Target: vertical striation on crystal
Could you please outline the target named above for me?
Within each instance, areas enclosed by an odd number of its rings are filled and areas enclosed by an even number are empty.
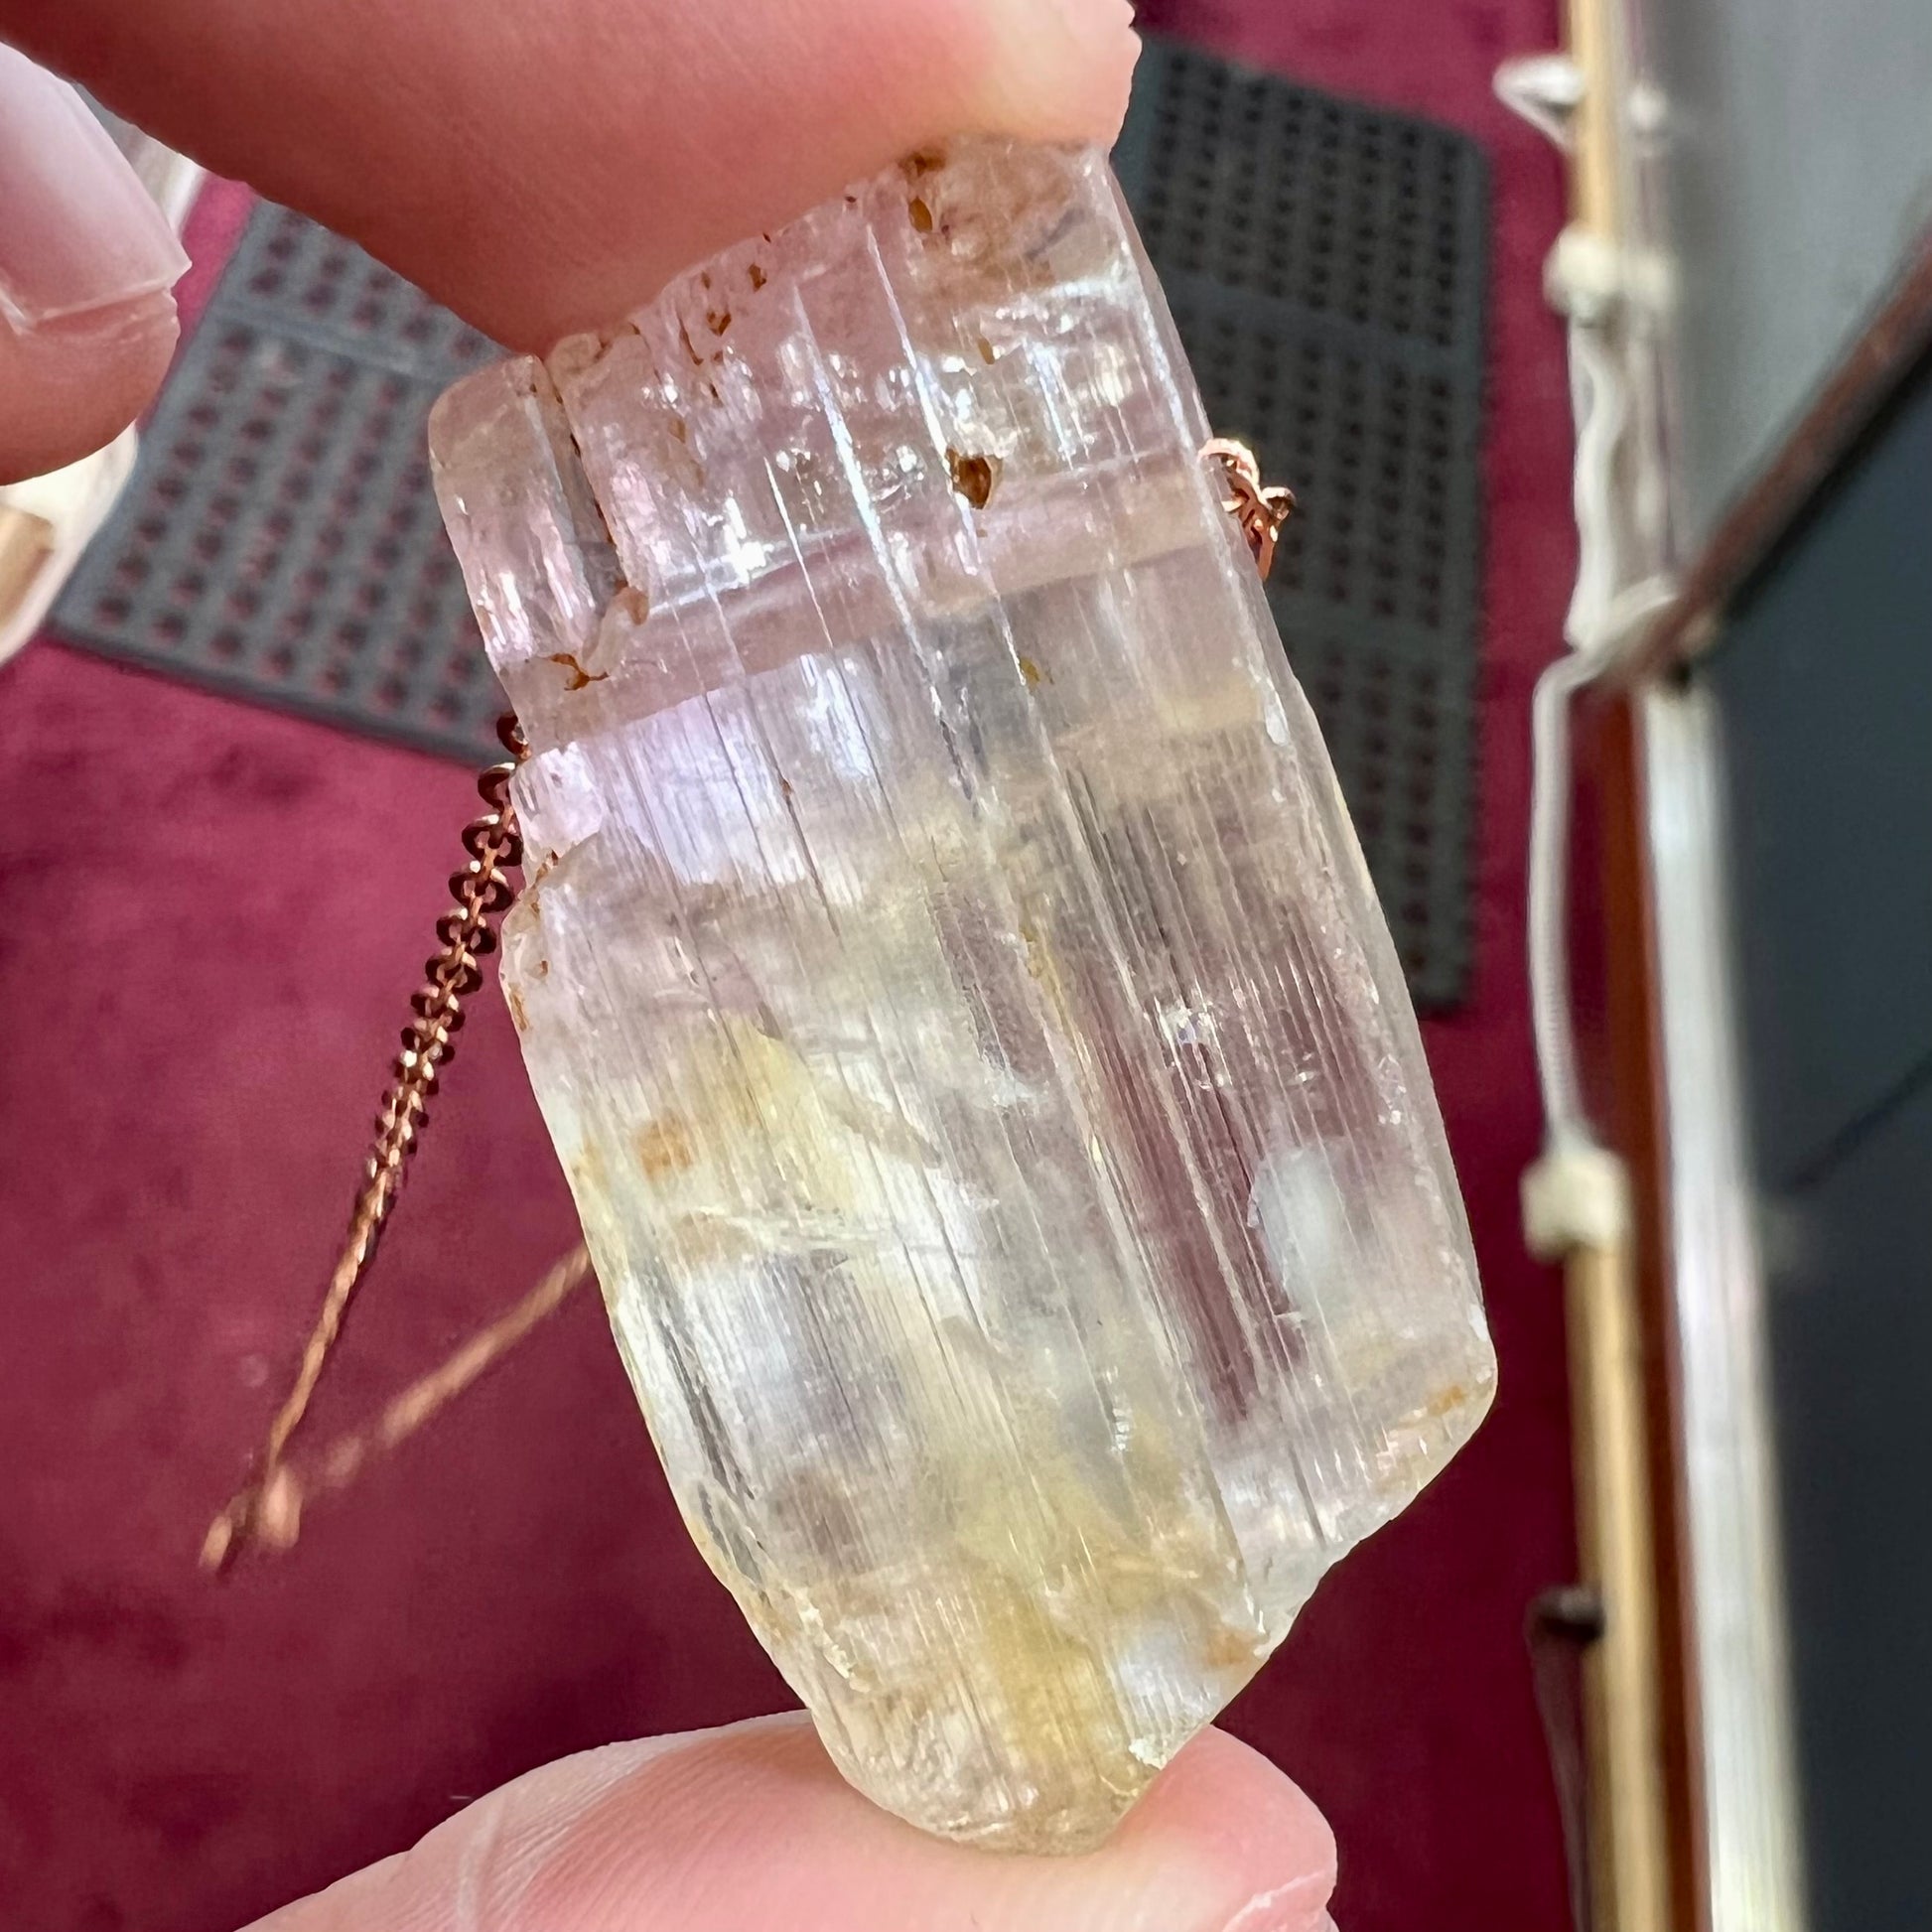
[[[684,279],[618,333],[476,375],[443,399],[432,432],[439,491],[489,644],[533,751],[517,781],[528,887],[505,924],[503,979],[539,1098],[575,1191],[620,1345],[691,1530],[860,1788],[929,1831],[1024,1851],[1090,1846],[1270,1654],[1329,1565],[1413,1498],[1478,1423],[1494,1377],[1465,1225],[1404,985],[1312,720],[1287,669],[1251,561],[1197,455],[1208,428],[1160,297],[1099,153],[966,142],[925,156]]]

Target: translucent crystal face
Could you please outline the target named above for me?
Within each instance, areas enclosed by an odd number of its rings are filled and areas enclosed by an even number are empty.
[[[618,1338],[689,1525],[856,1784],[913,1823],[957,1838],[1033,1851],[1091,1845],[1264,1661],[1329,1565],[1408,1502],[1477,1424],[1494,1380],[1465,1226],[1404,986],[1311,718],[1289,674],[1250,558],[1200,462],[1200,404],[1101,155],[966,143],[907,165],[679,283],[621,333],[477,375],[443,400],[432,432],[440,494],[491,650],[533,748],[518,783],[528,887],[506,923],[503,979],[536,1089],[576,1194]]]

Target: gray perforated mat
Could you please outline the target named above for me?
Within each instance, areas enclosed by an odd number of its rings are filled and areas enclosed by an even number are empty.
[[[1343,101],[1157,41],[1149,46],[1116,161],[1218,430],[1252,442],[1270,479],[1293,484],[1301,507],[1285,535],[1270,594],[1294,664],[1320,719],[1417,1001],[1440,1008],[1466,991],[1479,625],[1480,475],[1487,264],[1487,168],[1480,149],[1453,130]]]
[[[496,353],[491,345],[357,249],[289,211],[265,204],[255,210],[213,301],[162,396],[131,490],[60,600],[54,623],[70,640],[249,697],[468,759],[489,757],[501,696],[486,663],[429,484],[425,447],[426,414],[443,386]]]
[[[1149,47],[1116,160],[1219,430],[1253,442],[1271,479],[1292,483],[1302,505],[1285,538],[1270,593],[1296,667],[1320,718],[1418,1001],[1436,1007],[1459,999],[1467,982],[1487,187],[1480,150],[1452,131],[1328,97],[1156,41]],[[424,420],[441,387],[494,352],[486,342],[354,248],[281,208],[260,207],[149,429],[135,486],[63,598],[56,624],[74,641],[280,706],[472,760],[491,758],[499,702],[428,485]]]

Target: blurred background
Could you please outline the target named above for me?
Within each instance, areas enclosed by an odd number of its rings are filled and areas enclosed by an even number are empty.
[[[1270,597],[1330,743],[1415,993],[1473,1225],[1502,1370],[1492,1419],[1423,1501],[1334,1575],[1226,1723],[1303,1782],[1336,1826],[1348,1932],[1591,1926],[1594,1932],[1924,1932],[1932,1889],[1917,1842],[1932,1779],[1931,1458],[1918,1421],[1932,1376],[1932,68],[1925,0],[1576,0],[1566,17],[1544,0],[1145,0],[1152,44],[1117,159],[1218,425],[1301,496]],[[433,1423],[309,1513],[296,1548],[211,1581],[197,1565],[207,1520],[246,1474],[341,1239],[374,1101],[499,708],[426,485],[421,424],[438,389],[492,348],[343,242],[141,149],[196,262],[181,298],[192,333],[152,422],[85,475],[0,496],[0,1271],[10,1361],[0,1435],[0,1924],[27,1932],[219,1932],[410,1842],[462,1803],[541,1761],[615,1737],[730,1722],[791,1701],[679,1525],[594,1296],[578,1295]],[[314,1442],[355,1430],[530,1287],[577,1234],[503,1013],[483,1001],[367,1296],[316,1403]]]

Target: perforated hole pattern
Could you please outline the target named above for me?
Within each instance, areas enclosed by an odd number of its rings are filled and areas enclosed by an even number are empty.
[[[1145,175],[1138,184],[1137,210],[1150,249],[1169,271],[1204,273],[1225,286],[1453,349],[1480,321],[1484,246],[1464,222],[1470,163],[1480,177],[1480,158],[1464,138],[1448,129],[1295,86],[1192,52],[1156,44],[1140,80],[1136,137],[1145,142]]]
[[[1250,73],[1195,52],[1151,43],[1116,161],[1218,431],[1250,440],[1271,479],[1293,484],[1301,506],[1284,539],[1270,594],[1292,660],[1320,720],[1416,998],[1428,1008],[1451,1005],[1466,992],[1479,620],[1480,464],[1487,261],[1487,171],[1480,149],[1456,132]]]
[[[257,207],[208,312],[170,383],[147,437],[135,485],[66,591],[54,621],[72,640],[260,700],[468,759],[488,759],[502,700],[485,660],[429,484],[425,447],[426,414],[444,385],[497,353],[487,341],[349,244],[285,209]]]

